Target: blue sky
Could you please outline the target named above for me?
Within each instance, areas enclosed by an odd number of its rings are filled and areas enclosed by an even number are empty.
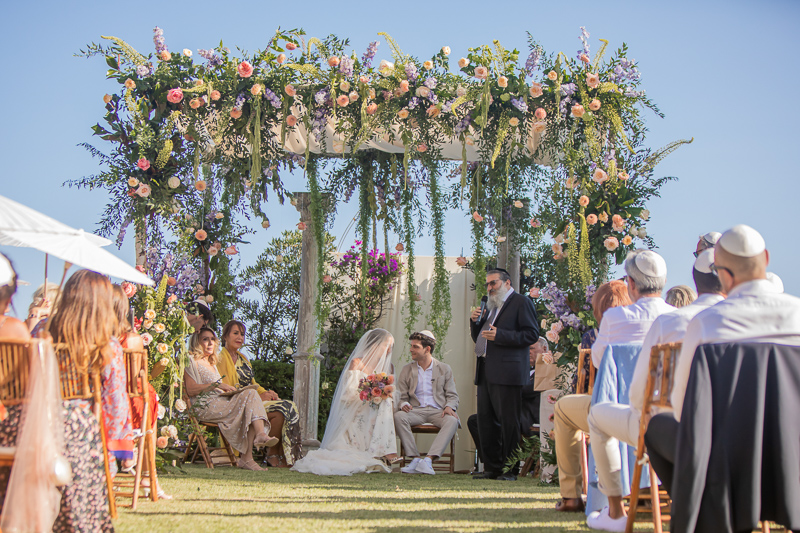
[[[144,0],[137,2],[83,2],[76,7],[67,2],[47,1],[4,5],[0,46],[4,51],[0,100],[5,105],[0,122],[0,159],[3,163],[2,194],[74,226],[94,231],[107,198],[103,192],[68,189],[62,183],[97,171],[96,162],[76,144],[92,140],[90,127],[103,117],[102,95],[118,88],[104,79],[104,61],[72,57],[82,46],[105,35],[119,36],[144,53],[152,50],[152,28],[160,25],[171,50],[211,48],[223,40],[227,46],[253,50],[264,47],[275,28],[304,28],[310,36],[336,35],[348,38],[359,55],[381,30],[389,33],[407,53],[427,58],[444,45],[452,47],[454,57],[464,56],[467,48],[500,40],[505,47],[526,50],[527,30],[549,51],[562,51],[573,56],[579,45],[580,25],[591,33],[592,52],[599,48],[599,38],[608,39],[613,49],[626,42],[642,73],[643,86],[667,117],[648,116],[649,145],[656,148],[676,139],[694,137],[695,142],[678,150],[657,167],[656,174],[680,178],[662,188],[663,197],[652,202],[649,229],[669,267],[668,285],[691,284],[692,252],[699,234],[745,222],[762,232],[772,255],[771,270],[782,276],[788,293],[800,294],[800,282],[791,272],[800,259],[795,230],[797,128],[800,111],[793,98],[800,81],[796,58],[796,27],[800,19],[800,3],[791,1],[555,2],[528,1],[484,2],[210,2],[202,0],[180,4]],[[29,250],[1,247],[32,287],[22,287],[14,305],[19,314],[26,312],[32,290],[43,278],[43,254]],[[267,209],[274,226],[259,230],[241,255],[244,262],[252,261],[270,239],[299,220],[294,208],[274,205]],[[445,253],[453,256],[470,249],[461,213],[448,216]],[[353,209],[342,208],[333,232],[341,238]],[[432,254],[432,239],[418,239],[419,254]],[[133,262],[130,235],[119,255]],[[390,59],[389,47],[382,41],[376,59]],[[63,263],[51,259],[51,281]],[[306,188],[299,177],[295,191]]]

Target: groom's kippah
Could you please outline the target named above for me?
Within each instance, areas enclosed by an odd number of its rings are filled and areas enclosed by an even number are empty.
[[[436,339],[434,335],[431,331],[427,330],[422,330],[424,331],[420,331],[419,334],[430,338],[435,341]]]

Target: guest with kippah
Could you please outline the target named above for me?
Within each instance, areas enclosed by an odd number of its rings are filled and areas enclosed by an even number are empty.
[[[696,247],[696,251],[693,253],[696,258],[699,254],[699,253],[706,249],[713,248],[721,236],[722,234],[718,232],[712,231],[700,236]]]

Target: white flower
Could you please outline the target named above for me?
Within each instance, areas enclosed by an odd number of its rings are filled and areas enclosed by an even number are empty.
[[[178,436],[178,432],[177,428],[173,425],[169,425],[167,428],[169,437],[176,439]]]
[[[153,340],[153,336],[148,333],[144,333],[141,335],[144,346],[148,346]]]
[[[163,436],[168,437],[169,435],[169,426],[162,426],[160,430],[160,435]]]
[[[163,405],[159,404],[158,405],[157,413],[157,417],[160,421],[164,417],[166,413],[166,409]]]
[[[192,51],[188,49],[184,49],[183,52],[184,56],[189,57],[193,56],[192,55]]]
[[[382,397],[378,396],[374,396],[376,397],[372,397],[372,403],[375,405],[377,405],[381,403],[382,401]]]
[[[641,238],[643,239],[647,237],[647,233],[646,228],[643,227],[639,229],[638,234],[639,238]]]
[[[165,331],[166,328],[164,324],[162,323],[158,323],[156,324],[155,324],[154,328],[157,333],[161,333]]]
[[[451,52],[451,50],[449,46],[444,46],[442,49],[443,54],[447,56],[449,56]]]
[[[467,93],[467,89],[462,86],[458,86],[457,90],[456,91],[457,97],[462,97],[466,95]]]
[[[546,319],[542,319],[540,325],[541,330],[543,330],[547,329],[547,323]]]
[[[646,221],[649,220],[650,212],[649,210],[645,209],[643,209],[640,214],[640,217],[644,220]]]
[[[289,346],[288,345],[284,351],[284,353],[287,355],[291,355],[294,353],[293,349]]]
[[[175,408],[178,412],[184,412],[187,408],[185,401],[181,399],[177,399],[174,404]]]
[[[329,389],[330,383],[326,381],[321,384],[321,388],[322,390],[326,390]]]

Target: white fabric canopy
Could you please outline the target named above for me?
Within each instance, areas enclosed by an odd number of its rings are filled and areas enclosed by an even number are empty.
[[[145,285],[154,285],[153,281],[144,274],[109,252],[100,247],[112,243],[108,239],[73,228],[37,211],[0,195],[0,245],[34,248],[47,254],[55,256],[69,263],[107,275]]]

